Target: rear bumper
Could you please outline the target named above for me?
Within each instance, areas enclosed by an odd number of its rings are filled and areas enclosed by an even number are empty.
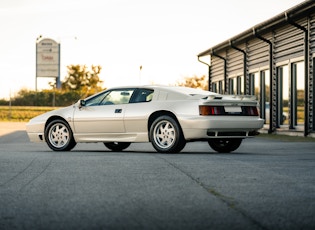
[[[256,117],[242,117],[234,116],[236,117],[226,116],[205,116],[207,117],[189,118],[181,119],[180,121],[183,132],[186,140],[196,139],[225,138],[243,138],[252,137],[259,134],[258,130],[262,128],[264,123],[263,119]]]

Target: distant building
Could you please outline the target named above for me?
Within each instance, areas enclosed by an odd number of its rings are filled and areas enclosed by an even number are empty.
[[[261,117],[265,119],[266,123],[265,128],[271,133],[278,131],[287,131],[292,132],[299,131],[306,136],[315,133],[315,121],[314,117],[315,105],[314,101],[315,83],[314,77],[315,63],[315,1],[309,0],[302,3],[231,38],[203,52],[198,55],[198,60],[203,63],[209,66],[209,90],[216,92],[230,94],[237,94],[256,95],[260,104]]]

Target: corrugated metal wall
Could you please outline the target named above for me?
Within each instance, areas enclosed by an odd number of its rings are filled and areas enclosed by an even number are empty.
[[[257,38],[252,39],[254,40],[250,40],[247,42],[248,60],[248,69],[250,73],[253,69],[255,69],[260,67],[264,67],[268,66],[269,60],[269,45],[265,42]],[[272,33],[266,34],[268,35],[262,34],[262,35],[265,39],[270,40],[272,39],[271,34]]]
[[[275,60],[277,63],[283,61],[288,60],[299,57],[304,57],[304,32],[301,30],[291,25],[285,25],[284,27],[275,30],[274,35],[275,36],[274,47]],[[307,28],[307,20],[306,18],[304,19],[296,22],[300,25],[306,28]]]
[[[221,59],[215,56],[211,56],[211,74],[212,82],[216,82],[224,79],[224,61]]]
[[[243,53],[235,49],[228,49],[227,52],[227,58],[228,62],[227,69],[228,77],[233,76],[233,77],[243,75]],[[245,49],[245,45],[241,45],[243,46],[237,47],[241,49]]]
[[[300,57],[304,57],[304,32],[289,24],[266,34],[259,34],[263,37],[273,43],[273,51],[275,64],[284,61]],[[269,67],[269,44],[258,38],[254,38],[238,46],[241,50],[246,50],[247,56],[247,67],[249,72],[250,72],[258,68]],[[227,77],[242,76],[243,74],[243,54],[232,48],[230,48],[223,52],[217,54],[227,59]],[[214,82],[219,81],[224,79],[224,63],[222,59],[212,56],[211,63],[212,68],[211,73],[212,81]],[[297,22],[297,23],[307,28],[307,19],[305,18]],[[313,45],[311,51],[315,53],[315,41],[312,41]],[[311,25],[315,28],[314,21]],[[315,39],[313,34],[313,39]]]
[[[305,51],[305,35],[304,31],[289,23],[286,23],[266,33],[260,34],[258,35],[272,43],[273,71],[272,79],[274,88],[276,88],[278,83],[276,74],[275,67],[282,63],[287,64],[298,59],[302,62],[304,59]],[[270,45],[258,37],[253,37],[241,44],[237,44],[237,48],[246,51],[246,72],[248,76],[245,80],[246,84],[245,92],[248,93],[250,86],[250,75],[255,72],[265,69],[269,69]],[[314,101],[314,97],[315,85],[313,73],[315,71],[313,54],[315,54],[315,14],[310,15],[294,22],[309,30],[309,63],[308,84],[308,92],[309,100],[307,101],[309,109],[309,122],[308,120],[310,130],[315,130],[314,112],[315,108]],[[227,79],[242,76],[244,75],[244,54],[231,46],[225,50],[216,54],[226,59],[226,75]],[[214,83],[223,82],[225,73],[224,66],[224,60],[213,55],[211,57],[211,81]],[[273,96],[276,99],[276,90]],[[229,80],[226,84],[228,85]]]

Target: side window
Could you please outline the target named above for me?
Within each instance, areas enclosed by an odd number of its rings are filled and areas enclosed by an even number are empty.
[[[139,89],[137,92],[137,96],[136,94],[132,101],[133,103],[150,102],[152,99],[154,90],[148,89]]]
[[[104,97],[105,97],[110,93],[108,92],[108,91],[95,96],[94,97],[87,100],[86,99],[85,106],[97,106],[103,101]]]
[[[134,91],[134,89],[122,89],[118,90],[114,90],[107,94],[101,102],[100,105],[106,105],[117,104],[115,105],[121,104],[125,104],[129,103],[131,97]]]
[[[97,106],[102,105],[125,104],[129,103],[131,97],[134,91],[134,89],[121,89],[117,90],[107,91],[101,94],[94,96],[94,97],[87,100],[86,99],[85,106]]]

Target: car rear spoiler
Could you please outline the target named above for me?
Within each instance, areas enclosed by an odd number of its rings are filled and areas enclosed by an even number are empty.
[[[195,98],[206,100],[223,100],[221,99],[227,100],[236,101],[234,100],[243,101],[256,101],[257,99],[255,95],[230,95],[216,94],[208,95],[197,94],[193,95],[190,95],[189,99],[197,99]]]
[[[230,100],[236,99],[234,100],[249,101],[253,101],[257,100],[256,96],[254,95],[211,95],[204,98],[202,99],[211,100],[219,100],[223,99],[227,100],[231,99]]]

